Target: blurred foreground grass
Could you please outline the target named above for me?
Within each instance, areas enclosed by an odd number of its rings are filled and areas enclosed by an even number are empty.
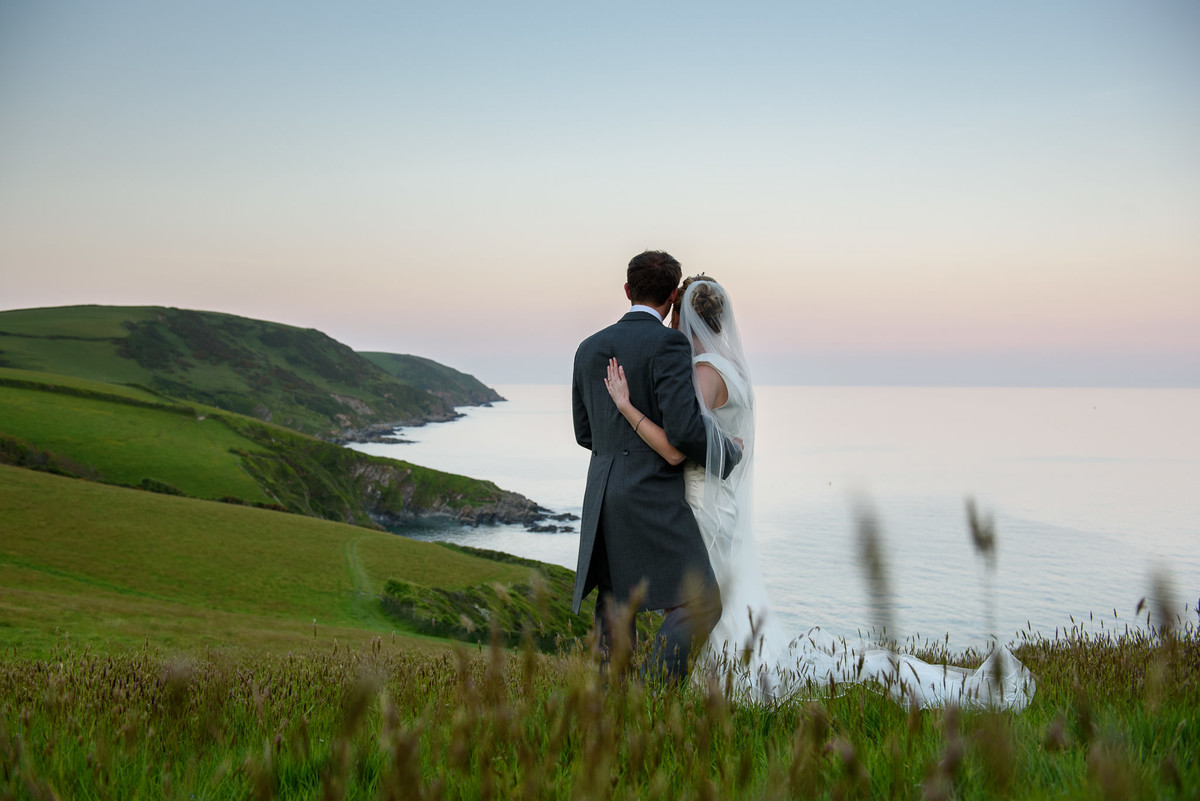
[[[731,704],[716,679],[676,688],[602,682],[594,659],[583,649],[549,656],[525,649],[464,647],[440,653],[415,653],[378,637],[349,652],[345,647],[299,654],[171,656],[146,649],[106,655],[63,645],[44,658],[23,658],[11,649],[0,662],[0,798],[533,798],[1196,798],[1200,790],[1200,642],[1194,622],[1158,634],[1068,631],[1062,639],[1027,638],[1015,653],[1039,678],[1035,700],[1023,714],[907,709],[867,688],[769,706]],[[979,654],[967,653],[952,662],[978,663]]]

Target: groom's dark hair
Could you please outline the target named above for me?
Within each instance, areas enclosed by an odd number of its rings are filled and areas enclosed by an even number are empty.
[[[678,287],[682,274],[680,263],[666,252],[660,251],[646,251],[632,258],[628,265],[627,280],[631,301],[657,307],[666,303],[672,292]]]

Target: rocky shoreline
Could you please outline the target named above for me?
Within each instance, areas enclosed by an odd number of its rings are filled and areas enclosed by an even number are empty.
[[[506,493],[505,497],[495,504],[463,507],[459,509],[439,508],[399,514],[389,513],[372,513],[371,518],[378,526],[395,533],[402,533],[403,529],[419,522],[441,521],[472,528],[484,525],[523,525],[527,531],[541,533],[575,533],[575,526],[562,524],[580,519],[572,513],[555,513],[516,493]]]
[[[412,441],[397,436],[397,429],[421,427],[429,423],[449,422],[465,416],[461,413],[455,412],[451,414],[433,416],[415,421],[411,420],[377,424],[359,428],[347,428],[324,439],[329,442],[340,445],[368,443],[404,444]]]
[[[574,533],[576,527],[568,524],[580,518],[572,513],[556,513],[517,493],[501,490],[502,496],[495,503],[454,508],[443,501],[427,508],[414,509],[411,504],[399,513],[368,508],[368,514],[375,524],[390,531],[396,532],[419,521],[444,521],[470,527],[485,525],[523,525],[529,532],[546,533]],[[398,435],[398,429],[420,427],[430,423],[449,422],[465,416],[455,410],[453,414],[346,429],[326,439],[330,443],[343,446],[362,443],[402,444],[412,442]],[[477,405],[492,406],[488,401]]]

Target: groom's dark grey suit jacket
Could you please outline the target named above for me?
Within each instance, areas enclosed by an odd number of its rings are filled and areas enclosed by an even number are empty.
[[[694,515],[684,499],[683,465],[673,466],[652,450],[617,410],[604,384],[609,359],[615,355],[626,372],[632,404],[665,430],[668,440],[690,458],[704,465],[706,454],[706,432],[693,385],[690,343],[683,334],[665,326],[649,312],[631,311],[616,323],[585,339],[576,352],[572,387],[574,428],[578,444],[592,450],[583,505],[580,546],[573,603],[577,613],[582,600],[598,583],[589,575],[599,531],[606,546],[613,591],[618,601],[624,601],[643,578],[649,583],[641,609],[665,609],[692,599],[681,597],[685,578],[691,574],[710,587],[716,583]]]

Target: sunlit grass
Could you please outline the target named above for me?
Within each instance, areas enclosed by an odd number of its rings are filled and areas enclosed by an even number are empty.
[[[485,559],[433,543],[418,542],[387,533],[285,513],[127,489],[0,465],[0,646],[15,645],[37,655],[69,633],[77,644],[90,643],[101,649],[145,641],[174,649],[232,640],[254,646],[254,631],[272,627],[308,636],[285,647],[309,647],[314,617],[321,627],[345,627],[347,639],[405,630],[379,606],[379,592],[390,578],[455,589],[481,583],[518,583],[530,580],[528,567]]]
[[[261,447],[215,419],[205,419],[203,413],[182,413],[112,402],[100,398],[0,385],[0,407],[4,409],[3,432],[53,453],[68,454],[73,461],[97,470],[106,481],[135,487],[147,478],[164,482],[193,497],[216,499],[228,496],[251,502],[269,502],[273,499],[241,467],[241,459],[235,451],[264,451]],[[45,380],[46,374],[34,374]]]

